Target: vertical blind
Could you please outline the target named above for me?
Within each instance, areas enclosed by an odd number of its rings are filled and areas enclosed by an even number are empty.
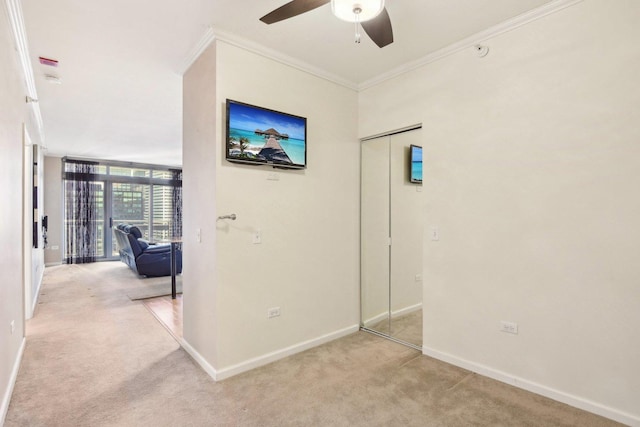
[[[172,213],[171,236],[173,238],[182,237],[182,170],[171,169],[172,177]]]
[[[65,224],[66,246],[66,264],[75,264],[95,262],[97,254],[97,244],[98,236],[96,222],[97,217],[96,194],[96,183],[97,177],[96,172],[97,162],[81,161],[67,161],[64,169],[70,179],[66,179],[65,185],[66,195]]]

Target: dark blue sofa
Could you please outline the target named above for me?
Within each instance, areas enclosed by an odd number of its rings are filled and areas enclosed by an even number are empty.
[[[120,258],[125,263],[133,270],[140,275],[150,276],[171,276],[171,249],[170,245],[158,245],[150,244],[142,238],[142,234],[138,227],[125,224],[119,224],[114,230],[116,237],[119,250]],[[182,251],[176,248],[176,274],[180,274],[182,270]]]

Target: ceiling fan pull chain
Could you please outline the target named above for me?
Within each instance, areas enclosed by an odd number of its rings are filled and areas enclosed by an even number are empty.
[[[360,14],[362,10],[360,7],[356,6],[357,7],[354,7],[353,11],[355,15],[355,43],[359,44],[360,43],[361,43],[360,24]]]

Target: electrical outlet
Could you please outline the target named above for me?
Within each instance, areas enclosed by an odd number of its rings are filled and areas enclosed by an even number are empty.
[[[261,231],[258,230],[253,234],[252,243],[255,244],[261,244]]]
[[[518,334],[518,324],[513,322],[503,321],[501,321],[500,326],[500,330],[503,332],[514,334]]]
[[[13,319],[10,323],[10,330],[12,335],[14,334],[15,330],[15,322]]]
[[[58,245],[54,245],[49,249],[54,250],[59,250],[59,246]]]
[[[420,274],[416,274],[415,277],[415,281],[417,282],[421,282],[422,280],[422,275]]]
[[[268,309],[268,318],[270,319],[275,317],[279,317],[281,314],[280,307],[274,307]]]

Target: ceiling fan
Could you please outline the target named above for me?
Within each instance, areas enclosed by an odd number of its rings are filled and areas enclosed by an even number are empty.
[[[393,43],[393,34],[391,22],[383,0],[293,0],[263,16],[260,20],[268,25],[291,18],[317,8],[326,4],[331,3],[333,15],[341,19],[355,24],[356,32],[356,43],[360,43],[359,24],[375,44],[381,48]]]

